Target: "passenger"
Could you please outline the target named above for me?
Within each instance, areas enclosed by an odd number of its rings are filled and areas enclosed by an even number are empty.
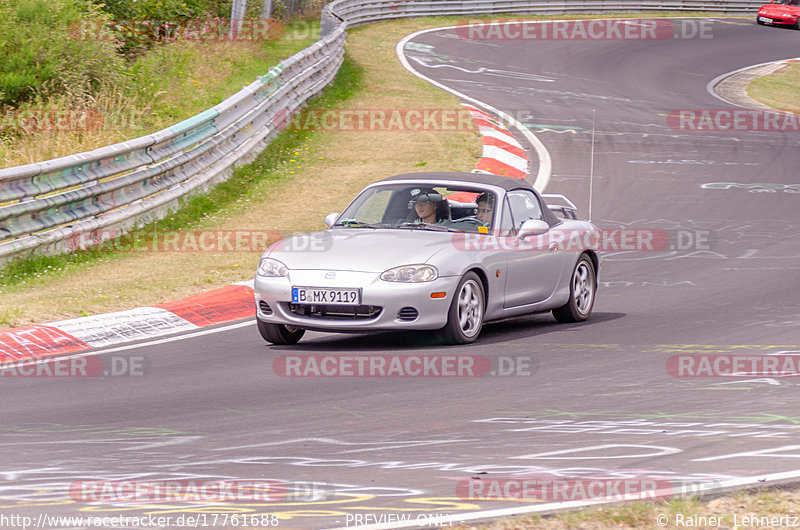
[[[487,192],[482,194],[476,199],[477,209],[476,218],[486,226],[491,224],[493,216],[493,198],[490,193]]]

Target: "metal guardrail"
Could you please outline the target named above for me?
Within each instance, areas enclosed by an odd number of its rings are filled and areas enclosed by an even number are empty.
[[[343,59],[345,28],[341,27],[304,50],[278,64],[266,74],[216,106],[173,126],[150,135],[91,151],[42,162],[0,170],[0,204],[7,203],[0,208],[0,262],[37,249],[51,253],[72,250],[79,233],[81,243],[102,241],[132,228],[166,216],[182,197],[201,191],[229,177],[234,165],[250,162],[281,129],[287,115],[300,107],[332,81]]]
[[[490,14],[543,14],[552,15],[582,13],[663,12],[690,13],[745,14],[755,16],[755,11],[765,2],[744,0],[666,0],[662,1],[644,0],[578,0],[562,1],[506,0],[465,0],[461,1],[439,0],[336,0],[323,9],[322,22],[322,34],[335,29],[337,21],[346,20],[349,27],[392,19],[444,15],[465,17]]]
[[[336,0],[323,8],[320,40],[270,69],[268,73],[216,106],[173,126],[150,135],[87,152],[47,161],[0,170],[0,262],[35,251],[53,253],[70,251],[73,238],[100,243],[111,236],[164,217],[186,196],[203,191],[229,177],[234,166],[250,162],[280,130],[286,116],[303,105],[332,81],[343,59],[346,29],[353,26],[392,19],[438,15],[473,16],[481,14],[546,14],[661,11],[676,12],[708,12],[730,14],[753,14],[762,3],[742,0],[713,1],[588,0],[562,1],[501,0],[419,0]]]

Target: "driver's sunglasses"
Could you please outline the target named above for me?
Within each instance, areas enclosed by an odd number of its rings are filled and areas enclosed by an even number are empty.
[[[477,212],[480,213],[484,213],[491,212],[491,209],[489,208],[477,208]]]

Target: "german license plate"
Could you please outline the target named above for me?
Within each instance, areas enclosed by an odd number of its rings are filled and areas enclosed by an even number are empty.
[[[342,305],[350,305],[355,306],[360,305],[360,290],[347,288],[327,288],[305,287],[292,287],[292,302],[298,304],[319,304]]]
[[[759,17],[759,21],[766,23],[771,23],[773,22],[772,19],[766,17],[760,16]]]

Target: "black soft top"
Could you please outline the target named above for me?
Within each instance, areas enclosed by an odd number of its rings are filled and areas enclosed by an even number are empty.
[[[397,175],[383,179],[380,182],[399,180],[418,180],[422,181],[439,180],[452,180],[465,182],[467,183],[491,185],[502,188],[508,191],[516,189],[523,189],[535,191],[533,187],[527,180],[482,173],[456,172],[417,172]]]

